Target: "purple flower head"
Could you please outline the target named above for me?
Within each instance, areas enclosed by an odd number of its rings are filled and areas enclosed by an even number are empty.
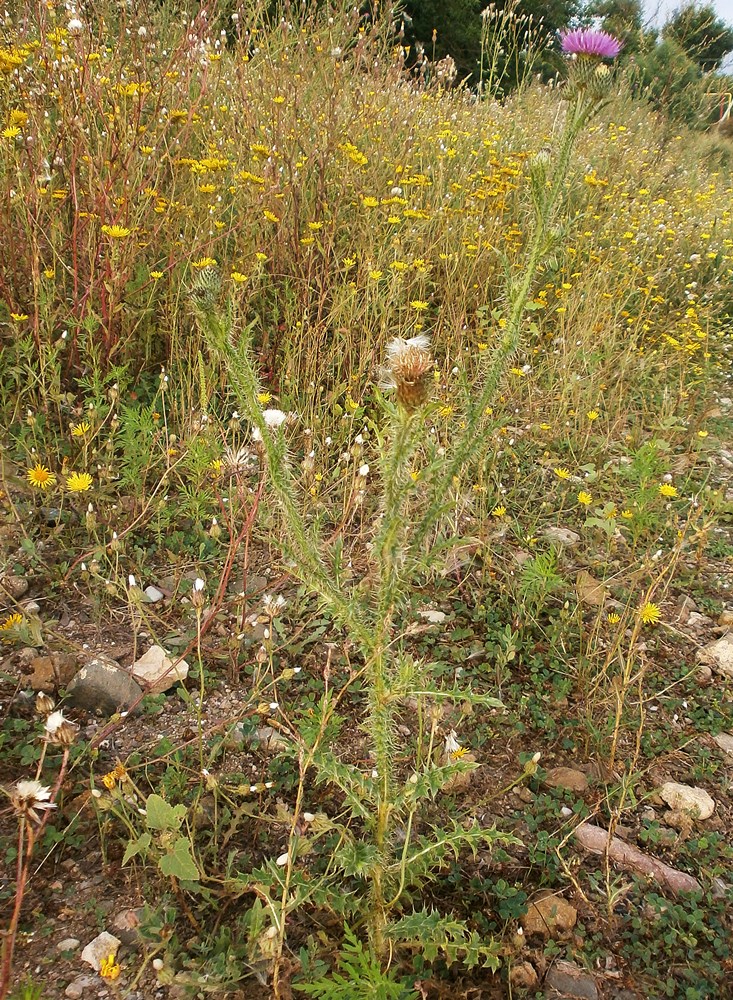
[[[577,29],[560,33],[562,51],[569,55],[593,56],[612,59],[617,57],[624,44],[607,32],[591,29]]]

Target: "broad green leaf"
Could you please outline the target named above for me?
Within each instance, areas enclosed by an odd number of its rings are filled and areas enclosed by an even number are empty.
[[[160,869],[163,874],[187,881],[196,881],[200,879],[200,873],[192,856],[190,840],[181,836],[173,845],[168,854],[164,855],[159,862]]]
[[[180,804],[173,807],[158,795],[154,793],[147,798],[146,805],[146,824],[151,829],[160,830],[179,829],[186,813],[186,807]]]
[[[143,833],[137,840],[129,842],[125,851],[122,861],[123,867],[134,857],[147,851],[153,839],[149,833]]]

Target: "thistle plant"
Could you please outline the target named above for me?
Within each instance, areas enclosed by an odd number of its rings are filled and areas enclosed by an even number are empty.
[[[510,358],[519,348],[538,269],[563,235],[558,222],[572,151],[579,135],[597,109],[611,76],[593,46],[584,53],[581,74],[572,62],[565,127],[552,150],[535,157],[531,164],[531,201],[527,212],[528,240],[519,267],[504,258],[505,323],[481,363],[477,389],[469,396],[458,432],[446,454],[430,443],[428,425],[435,408],[431,400],[434,363],[429,337],[396,338],[387,345],[379,398],[382,416],[378,431],[382,493],[371,546],[372,565],[367,585],[342,586],[337,555],[306,516],[287,452],[288,415],[276,410],[262,410],[257,398],[262,392],[254,361],[253,322],[240,331],[233,306],[219,308],[217,280],[205,271],[195,282],[192,298],[196,316],[212,353],[222,360],[239,406],[248,419],[281,517],[286,555],[292,560],[292,574],[317,595],[362,656],[367,695],[363,725],[371,745],[374,768],[367,775],[340,759],[335,746],[319,744],[310,755],[317,780],[339,787],[353,819],[344,829],[330,869],[362,883],[371,952],[382,960],[394,938],[439,949],[451,959],[496,966],[499,960],[492,945],[483,943],[463,924],[426,911],[396,918],[411,884],[427,879],[449,854],[499,840],[503,835],[472,822],[432,831],[430,837],[413,834],[423,806],[477,763],[451,744],[442,753],[438,725],[441,712],[433,710],[426,749],[420,738],[406,775],[396,769],[396,711],[407,701],[434,706],[446,700],[499,705],[497,700],[457,686],[446,690],[432,683],[430,665],[411,656],[399,634],[400,616],[423,571],[425,542],[440,539],[446,506],[454,482],[480,453],[482,419],[498,388]],[[428,458],[418,487],[411,473],[416,454]]]

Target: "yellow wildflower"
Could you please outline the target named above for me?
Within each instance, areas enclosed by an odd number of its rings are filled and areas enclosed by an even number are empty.
[[[125,239],[131,235],[132,230],[123,226],[115,225],[103,225],[101,229],[103,233],[112,239],[121,240]]]
[[[39,463],[27,470],[27,478],[31,486],[45,491],[56,484],[56,476],[45,466]]]
[[[66,482],[67,489],[71,492],[84,492],[89,490],[92,485],[92,476],[88,473],[84,472],[82,473],[72,473],[67,477]]]
[[[663,483],[659,485],[658,493],[664,497],[673,498],[678,496],[678,492],[677,488],[672,485],[668,483]]]
[[[571,473],[567,468],[563,467],[559,467],[554,470],[555,475],[561,480],[567,480],[571,477]]]
[[[77,424],[71,423],[71,433],[73,437],[84,437],[90,430],[90,425],[87,421],[82,421]]]
[[[592,495],[585,491],[580,491],[577,496],[578,503],[584,506],[589,506],[593,501]]]
[[[653,625],[658,623],[661,618],[661,613],[660,608],[655,604],[647,601],[639,610],[639,616],[643,624],[649,624]]]

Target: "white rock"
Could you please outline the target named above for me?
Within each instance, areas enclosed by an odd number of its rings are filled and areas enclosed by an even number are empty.
[[[156,603],[160,601],[165,597],[164,593],[157,588],[151,585],[150,585],[145,588],[144,593],[148,598],[151,603]]]
[[[725,733],[721,733],[713,737],[713,738],[717,745],[726,753],[733,756],[733,734]]]
[[[659,793],[662,799],[669,805],[672,810],[688,812],[696,819],[705,820],[713,814],[715,807],[715,803],[711,796],[704,789],[673,782],[667,782],[661,788]]]
[[[131,672],[134,678],[152,693],[161,693],[187,677],[189,672],[189,666],[185,660],[179,661],[173,669],[173,660],[168,656],[163,648],[154,644],[148,651],[133,664]]]
[[[432,624],[440,624],[444,622],[446,618],[446,614],[444,612],[435,610],[422,610],[417,613],[428,622]]]
[[[570,529],[564,528],[557,526],[549,526],[542,531],[543,536],[550,541],[566,547],[571,547],[577,545],[580,540],[580,535]]]
[[[92,966],[95,971],[99,972],[103,960],[107,959],[111,956],[116,956],[121,943],[119,939],[105,931],[103,931],[86,946],[81,954],[81,959]]]
[[[733,678],[733,633],[728,632],[719,639],[709,644],[697,652],[697,662],[711,666],[716,671],[728,677]]]

